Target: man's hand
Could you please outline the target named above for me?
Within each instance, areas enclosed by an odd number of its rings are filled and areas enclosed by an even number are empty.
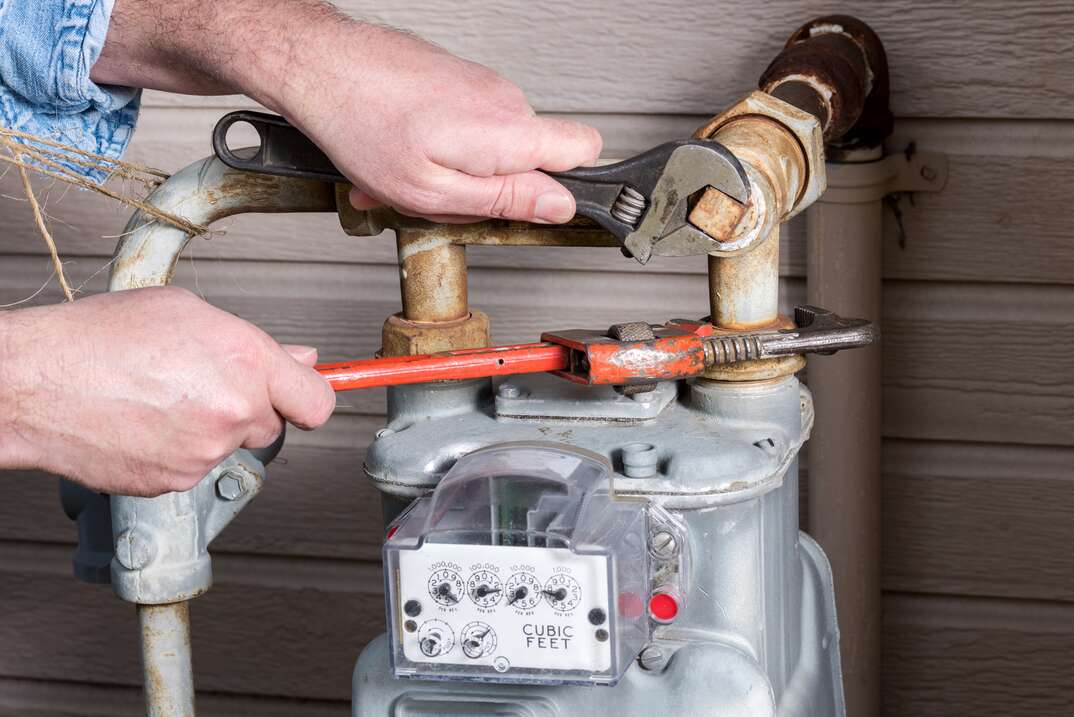
[[[318,0],[116,0],[106,45],[91,74],[94,81],[200,93],[241,92],[282,114],[312,138],[356,185],[351,200],[359,209],[385,203],[403,212],[444,221],[467,221],[482,216],[551,223],[565,222],[575,214],[573,195],[552,179],[536,170],[561,171],[594,162],[602,149],[600,135],[590,127],[565,120],[536,117],[520,89],[492,70],[456,57],[412,35],[350,20]]]
[[[492,217],[552,223],[567,222],[575,213],[574,197],[556,181],[537,170],[562,171],[596,161],[601,149],[601,138],[593,128],[565,120],[537,117],[519,88],[486,67],[457,58],[416,37],[379,28],[352,25],[321,63],[314,82],[282,90],[278,109],[317,142],[356,186],[350,200],[359,209],[382,202],[405,212],[444,221],[459,221],[469,217]]]
[[[39,468],[72,478],[98,491],[149,496],[189,489],[235,448],[268,446],[279,436],[285,419],[302,428],[314,428],[327,420],[335,405],[334,391],[312,368],[317,352],[309,347],[280,346],[264,332],[178,288],[160,287],[93,296],[74,303],[0,313],[0,468]]]

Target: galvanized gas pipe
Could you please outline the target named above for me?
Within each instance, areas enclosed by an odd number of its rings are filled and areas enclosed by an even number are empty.
[[[816,414],[809,456],[808,530],[825,549],[832,564],[837,605],[843,632],[844,689],[854,714],[879,714],[881,642],[881,459],[882,377],[881,346],[876,344],[861,351],[808,361],[808,379],[813,395]],[[837,190],[816,203],[807,213],[807,301],[838,310],[849,310],[880,325],[882,300],[881,253],[883,198],[886,193],[885,182],[877,182],[875,162],[832,165],[837,182],[874,189],[849,197]],[[861,159],[879,160],[880,148],[856,153]]]
[[[143,665],[143,679],[146,695],[147,717],[195,717],[191,640],[188,601],[161,605],[138,605],[138,614]]]
[[[189,573],[164,581],[136,576],[132,579],[122,579],[152,565],[155,551],[149,549],[152,534],[140,535],[136,527],[117,534],[117,556],[112,563],[113,585],[121,598],[137,603],[148,717],[192,717],[195,713],[188,600],[208,588],[212,578],[207,556],[184,563],[194,566]],[[222,217],[251,212],[293,212],[336,211],[331,184],[234,171],[212,157],[193,163],[171,177],[146,199],[150,204],[199,225],[208,225]],[[171,281],[179,258],[191,237],[186,231],[136,212],[130,219],[114,254],[109,291],[166,285]],[[175,522],[189,529],[190,502],[195,491],[214,490],[211,484],[197,487],[189,494],[168,494],[154,499],[114,496],[110,499],[114,526],[122,526],[150,500],[161,517],[173,510]],[[226,524],[229,514],[194,529],[206,544]]]
[[[879,714],[880,626],[881,595],[880,576],[880,348],[876,346],[864,351],[810,360],[809,383],[816,398],[816,421],[810,448],[809,529],[828,554],[834,572],[848,715],[871,717]],[[875,169],[871,172],[876,191],[848,203],[839,196],[821,195],[811,174],[825,175],[824,153],[784,143],[779,152],[766,154],[757,150],[782,137],[746,112],[737,122],[722,125],[720,116],[697,133],[723,141],[753,169],[754,195],[774,202],[781,221],[817,200],[809,215],[808,302],[879,322],[881,289],[879,247],[882,196],[891,190],[890,177],[877,183]],[[833,16],[817,18],[798,29],[761,77],[760,89],[813,117],[821,124],[825,143],[842,142],[839,155],[878,158],[882,141],[890,134],[893,122],[888,106],[888,70],[883,46],[871,28],[853,17]],[[741,257],[709,258],[713,323],[729,327],[772,325],[777,319],[778,277],[778,224],[760,247]],[[786,375],[802,366],[787,364],[713,375],[722,380],[751,380]],[[846,169],[830,166],[842,182],[869,184],[869,172],[850,178]],[[734,128],[748,126],[754,135],[743,143],[735,142]],[[806,187],[807,202],[797,194]],[[783,163],[771,164],[773,154]]]

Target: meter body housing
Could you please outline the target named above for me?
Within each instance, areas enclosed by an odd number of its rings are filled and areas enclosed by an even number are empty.
[[[813,407],[808,391],[793,377],[757,382],[662,382],[651,391],[626,397],[609,387],[576,385],[545,375],[511,377],[512,390],[497,390],[488,378],[388,388],[388,425],[367,450],[364,470],[385,496],[387,540],[384,551],[389,634],[376,638],[363,651],[353,672],[353,717],[482,716],[572,717],[585,714],[649,717],[653,714],[841,717],[844,713],[833,590],[827,560],[815,542],[798,530],[798,450],[809,433]],[[601,626],[588,621],[591,610],[607,611]],[[522,585],[528,597],[507,606]]]

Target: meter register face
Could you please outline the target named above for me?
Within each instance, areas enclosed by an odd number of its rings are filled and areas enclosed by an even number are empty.
[[[405,677],[531,683],[614,684],[648,638],[647,616],[617,609],[618,605],[637,605],[647,589],[646,505],[643,501],[615,499],[610,489],[610,468],[600,457],[554,444],[504,444],[479,451],[460,459],[429,498],[420,499],[394,523],[384,549],[394,672]]]
[[[433,665],[450,663],[486,668],[501,673],[520,668],[606,672],[611,666],[611,642],[608,627],[608,559],[603,556],[576,555],[565,549],[502,546],[426,544],[419,550],[401,552],[399,564],[399,593],[402,600],[402,651],[408,661]]]

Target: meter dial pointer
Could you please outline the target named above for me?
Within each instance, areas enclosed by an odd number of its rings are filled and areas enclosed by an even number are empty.
[[[566,589],[562,587],[554,590],[544,589],[541,592],[556,602],[560,602],[565,599],[567,593]]]
[[[452,592],[450,584],[445,582],[438,586],[438,594],[454,603],[459,603],[459,598]]]
[[[528,593],[527,587],[523,586],[519,586],[514,592],[510,599],[508,600],[507,605],[510,606],[522,599],[525,598]]]

